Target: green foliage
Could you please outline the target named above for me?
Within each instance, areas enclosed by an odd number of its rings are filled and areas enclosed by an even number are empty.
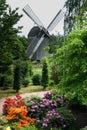
[[[32,65],[30,61],[28,60],[22,60],[21,63],[20,67],[21,69],[21,83],[22,85],[27,86],[31,81],[31,77],[33,73],[32,70]]]
[[[79,129],[82,130],[87,130],[87,126],[84,126],[86,127]]]
[[[57,109],[57,111],[61,114],[59,115],[64,116],[65,121],[64,119],[65,123],[66,124],[68,125],[66,127],[65,130],[74,130],[76,128],[71,128],[74,124],[75,122],[72,114],[71,111],[70,111],[67,109],[63,107]],[[75,127],[75,126],[74,125],[74,127]]]
[[[30,82],[30,78],[28,77],[26,78],[24,78],[22,82],[23,86],[27,87]]]
[[[83,24],[87,21],[84,20],[87,20],[87,13],[86,15],[87,7],[87,0],[73,0],[75,1],[71,0],[67,0],[65,4],[67,12],[65,16],[65,22],[64,20],[65,24],[65,32],[66,34],[70,32],[75,29],[76,29],[76,26],[79,26],[80,29],[83,28]],[[87,26],[87,24],[84,25]]]
[[[14,69],[14,80],[13,89],[16,90],[17,93],[20,89],[20,82],[21,74],[20,67],[20,63],[16,63]],[[17,62],[19,62],[18,60]]]
[[[9,81],[6,81],[11,79],[10,76],[8,80],[7,78],[8,74],[8,70],[10,70],[10,67],[12,63],[13,65],[13,61],[15,57],[15,55],[17,59],[19,56],[18,52],[19,53],[20,52],[19,49],[20,47],[21,49],[21,46],[19,47],[19,42],[17,42],[17,34],[21,28],[20,27],[18,28],[14,28],[14,26],[19,20],[22,16],[23,15],[18,15],[17,11],[18,9],[17,7],[15,10],[11,10],[10,6],[6,3],[6,0],[0,0],[0,83],[1,83],[0,85],[3,87],[5,87],[6,84],[7,86],[10,84],[6,83]],[[18,50],[16,51],[17,53],[17,55],[16,55],[15,50]]]
[[[24,128],[19,129],[21,130],[37,130],[37,129],[34,125],[30,126],[32,125],[26,127]]]
[[[63,36],[58,34],[58,36],[56,36],[52,35],[51,41],[49,43],[49,53],[52,53],[50,54],[55,53],[56,49],[57,49],[61,46],[63,41],[64,41],[64,37]]]
[[[48,60],[49,60],[49,64],[50,68],[49,66],[50,70],[49,69],[50,77],[49,75],[50,81],[52,81],[55,83],[53,84],[58,84],[60,80],[59,78],[59,74],[60,76],[58,69],[59,71],[59,68],[57,64],[57,60],[52,61],[54,60],[51,59],[56,59],[56,53],[59,47],[60,48],[62,45],[64,40],[64,36],[59,35],[57,36],[53,36],[53,39],[49,46],[50,46],[50,50],[48,50],[52,52],[52,53]]]
[[[59,84],[59,87],[61,87],[65,93],[70,91],[73,92],[71,93],[76,92],[76,96],[77,94],[78,96],[77,100],[78,98],[80,105],[81,103],[87,105],[86,98],[87,87],[86,85],[87,81],[86,83],[87,75],[87,63],[86,65],[87,59],[87,43],[86,45],[87,39],[87,31],[85,28],[84,30],[80,30],[74,31],[69,35],[67,36],[66,41],[61,48],[59,48],[56,54],[57,58],[56,57],[58,67],[60,68],[58,72],[62,74],[64,70],[65,71],[65,75],[61,75],[61,80]],[[54,60],[55,62],[55,59]]]
[[[45,89],[47,87],[49,82],[48,71],[48,67],[46,59],[44,57],[43,61],[42,65],[43,63],[42,72],[42,76],[41,81],[42,87],[43,85]]]
[[[70,112],[67,108],[66,109],[64,104],[65,100],[64,97],[59,95],[59,93],[51,92],[53,93],[49,92],[46,92],[48,93],[45,93],[43,98],[33,97],[25,99],[25,103],[27,107],[28,113],[29,116],[36,119],[35,124],[36,128],[43,130],[45,129],[49,130],[56,129],[61,130],[59,129],[64,130],[69,130],[70,126],[73,124],[74,120],[73,115],[72,117],[71,110]]]
[[[32,79],[33,85],[40,85],[41,83],[41,75],[37,74],[33,75]]]

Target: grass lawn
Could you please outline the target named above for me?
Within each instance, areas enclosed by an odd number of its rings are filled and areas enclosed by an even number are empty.
[[[32,92],[36,92],[43,91],[43,87],[41,86],[34,86],[33,85],[26,87],[22,87],[19,92],[19,94],[28,93]],[[10,89],[4,90],[0,89],[0,98],[11,96],[15,95],[16,93],[11,87]]]
[[[34,76],[36,74],[40,74],[41,76],[42,72],[42,68],[40,67],[35,67],[33,70]]]

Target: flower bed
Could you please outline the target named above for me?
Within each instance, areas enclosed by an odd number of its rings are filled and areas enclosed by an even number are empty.
[[[63,96],[62,96],[58,93],[53,93],[47,92],[44,96],[43,98],[35,97],[28,98],[22,99],[22,98],[18,93],[15,98],[7,98],[5,102],[4,101],[3,110],[3,115],[1,120],[0,123],[5,128],[7,128],[7,130],[15,130],[20,129],[27,130],[45,130],[43,129],[52,130],[75,130],[71,127],[74,122],[74,119],[72,114],[70,110],[68,110],[66,106],[67,106],[67,102]]]

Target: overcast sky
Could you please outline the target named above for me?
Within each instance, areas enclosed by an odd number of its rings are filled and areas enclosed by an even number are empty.
[[[23,9],[23,8],[26,4],[30,4],[29,5],[32,9],[34,12],[42,22],[45,28],[46,27],[47,27],[52,20],[58,12],[61,8],[62,9],[66,0],[6,0],[8,4],[13,8],[11,9],[16,9],[14,8],[19,7],[19,14],[23,14],[23,17],[21,19],[18,23],[19,26],[23,26],[22,33],[23,36],[24,34],[27,38],[27,36],[30,30],[33,26],[35,26],[34,22],[24,13],[22,9]],[[57,34],[59,32],[61,34],[63,34],[63,18],[59,23],[54,29],[52,32],[49,33],[52,33]]]

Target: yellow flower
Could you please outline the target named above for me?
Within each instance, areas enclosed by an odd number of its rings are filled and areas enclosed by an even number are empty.
[[[4,130],[11,130],[10,126],[9,126]]]

